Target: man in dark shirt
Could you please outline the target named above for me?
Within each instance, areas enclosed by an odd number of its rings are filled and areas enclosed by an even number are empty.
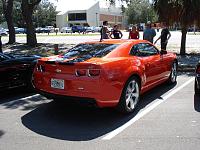
[[[161,50],[166,50],[167,45],[168,41],[171,36],[171,33],[170,33],[166,24],[167,23],[163,23],[163,28],[161,32],[161,36],[156,40],[154,44],[156,44],[157,41],[161,39]]]
[[[117,39],[121,39],[123,35],[121,31],[118,29],[118,25],[114,25],[114,27],[110,35],[111,38]],[[112,37],[113,34],[114,37]]]

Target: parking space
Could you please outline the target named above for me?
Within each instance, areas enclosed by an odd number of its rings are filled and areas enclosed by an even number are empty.
[[[199,112],[200,114],[200,98],[194,95],[194,76],[183,74],[184,75],[179,75],[177,84],[172,86],[164,84],[144,94],[135,112],[129,115],[124,115],[120,114],[114,110],[109,108],[101,109],[87,106],[77,105],[66,103],[58,103],[48,100],[41,96],[31,92],[21,93],[19,90],[18,95],[13,95],[12,92],[1,95],[0,108],[0,142],[1,148],[9,150],[14,149],[18,149],[22,150],[29,149],[75,149],[126,149],[130,148],[139,149],[164,149],[199,149],[200,135],[199,127],[200,123]],[[132,120],[138,118],[133,121],[125,128],[110,138],[106,138],[109,134],[123,126]],[[147,110],[151,108],[151,112]],[[146,114],[140,115],[145,112]]]

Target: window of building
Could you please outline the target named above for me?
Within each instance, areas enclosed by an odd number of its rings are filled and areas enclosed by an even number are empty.
[[[71,13],[69,14],[68,15],[68,20],[71,21],[84,20],[86,20],[86,13]]]

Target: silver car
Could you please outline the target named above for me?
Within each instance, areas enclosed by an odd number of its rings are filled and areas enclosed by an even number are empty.
[[[70,27],[64,27],[59,31],[62,33],[72,33],[72,28]]]

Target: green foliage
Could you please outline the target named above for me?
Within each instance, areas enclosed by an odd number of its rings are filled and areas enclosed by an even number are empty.
[[[42,0],[40,4],[36,7],[35,7],[33,15],[33,22],[36,28],[37,27],[46,26],[50,25],[54,25],[56,21],[56,16],[57,12],[56,11],[56,7],[52,4],[54,3],[49,2],[49,0]],[[25,22],[22,15],[21,2],[20,0],[15,0],[13,4],[14,5],[13,10],[13,14],[14,26],[21,27],[25,27]],[[0,8],[1,10],[1,5]]]
[[[157,16],[151,4],[148,0],[131,0],[126,11],[126,13],[128,17],[128,22],[131,24],[142,23],[142,22],[144,23],[148,21],[155,22],[157,21]]]
[[[182,26],[189,27],[187,26],[192,25],[195,23],[200,25],[200,0],[154,0],[154,7],[157,12],[159,15],[159,20],[171,23],[177,22],[181,23]]]
[[[56,7],[52,4],[54,3],[52,3],[47,0],[43,0],[36,8],[34,11],[33,18],[33,20],[36,26],[38,27],[47,26],[54,25],[56,22],[56,16],[57,12],[56,11]]]
[[[3,5],[1,0],[0,1],[0,24],[4,22],[5,22],[5,18],[3,14]]]
[[[125,13],[128,17],[128,23],[131,24],[144,23],[148,21],[155,22],[158,20],[157,14],[155,12],[152,5],[149,1],[150,0],[108,0],[111,4],[115,4],[116,1],[121,1],[126,3],[127,5],[127,7],[124,7],[124,5],[121,6],[122,10],[122,12],[126,12]]]

